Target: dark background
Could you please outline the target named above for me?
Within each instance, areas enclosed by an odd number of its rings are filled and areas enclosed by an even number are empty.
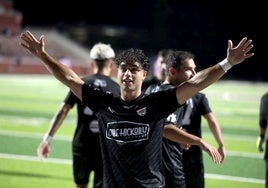
[[[254,40],[254,57],[246,60],[243,65],[239,65],[235,68],[230,70],[224,78],[229,79],[260,81],[268,81],[268,77],[263,47],[266,41],[267,13],[265,9],[264,2],[252,1],[248,3],[244,2],[226,1],[197,1],[153,0],[112,0],[106,1],[102,0],[92,1],[83,0],[67,1],[68,2],[47,0],[45,1],[29,0],[14,0],[14,9],[21,11],[23,14],[23,27],[32,26],[41,26],[56,27],[61,31],[67,32],[72,27],[87,27],[91,26],[100,27],[107,25],[127,28],[128,36],[134,37],[126,37],[122,40],[113,41],[109,41],[113,47],[119,49],[133,47],[137,47],[142,49],[150,55],[155,54],[162,48],[173,48],[192,51],[196,56],[195,60],[199,67],[202,68],[212,65],[221,60],[226,56],[227,40],[231,39],[235,47],[244,35]],[[84,43],[84,45],[92,46],[99,38],[90,36]]]

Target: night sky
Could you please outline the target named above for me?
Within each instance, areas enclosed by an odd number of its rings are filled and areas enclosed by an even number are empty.
[[[15,9],[23,12],[23,28],[32,25],[36,26],[79,25],[109,25],[120,26],[144,30],[144,33],[149,33],[143,40],[142,44],[139,48],[158,50],[167,47],[192,51],[196,56],[197,63],[206,67],[224,58],[226,54],[227,44],[227,40],[231,39],[235,46],[242,37],[246,36],[254,40],[254,50],[255,56],[247,60],[243,65],[231,70],[231,73],[238,79],[245,79],[263,81],[268,81],[268,74],[265,70],[264,49],[261,47],[264,46],[267,23],[267,10],[264,10],[264,3],[254,2],[251,4],[242,2],[226,1],[221,2],[215,1],[190,1],[185,0],[181,1],[169,0],[112,0],[106,1],[102,0],[92,1],[81,0],[69,1],[62,1],[48,0],[44,1],[30,0],[13,0]],[[131,43],[130,45],[136,45]]]

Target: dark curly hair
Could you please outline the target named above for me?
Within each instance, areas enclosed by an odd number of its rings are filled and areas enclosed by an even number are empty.
[[[140,63],[143,69],[147,71],[149,71],[150,67],[150,60],[144,53],[141,49],[137,49],[132,48],[125,50],[120,53],[120,54],[115,57],[115,62],[118,67],[122,62],[128,63],[132,63],[136,62]]]

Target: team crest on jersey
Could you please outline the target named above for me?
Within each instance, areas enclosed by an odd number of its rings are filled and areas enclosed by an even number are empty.
[[[144,108],[137,110],[137,114],[140,116],[144,116],[147,112],[147,110],[145,106]]]

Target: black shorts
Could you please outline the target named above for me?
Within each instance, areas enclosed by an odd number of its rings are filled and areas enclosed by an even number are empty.
[[[204,164],[202,163],[198,163],[198,162],[196,163],[192,163],[184,164],[184,173],[185,177],[186,185],[187,188],[204,188],[205,186],[204,169]]]
[[[94,186],[95,188],[100,187],[102,187],[102,172],[103,174],[102,167],[102,159],[100,158],[96,159],[96,157],[85,155],[73,155],[73,175],[75,183],[79,185],[83,185],[88,184],[89,180],[90,173],[93,171],[94,171]]]

